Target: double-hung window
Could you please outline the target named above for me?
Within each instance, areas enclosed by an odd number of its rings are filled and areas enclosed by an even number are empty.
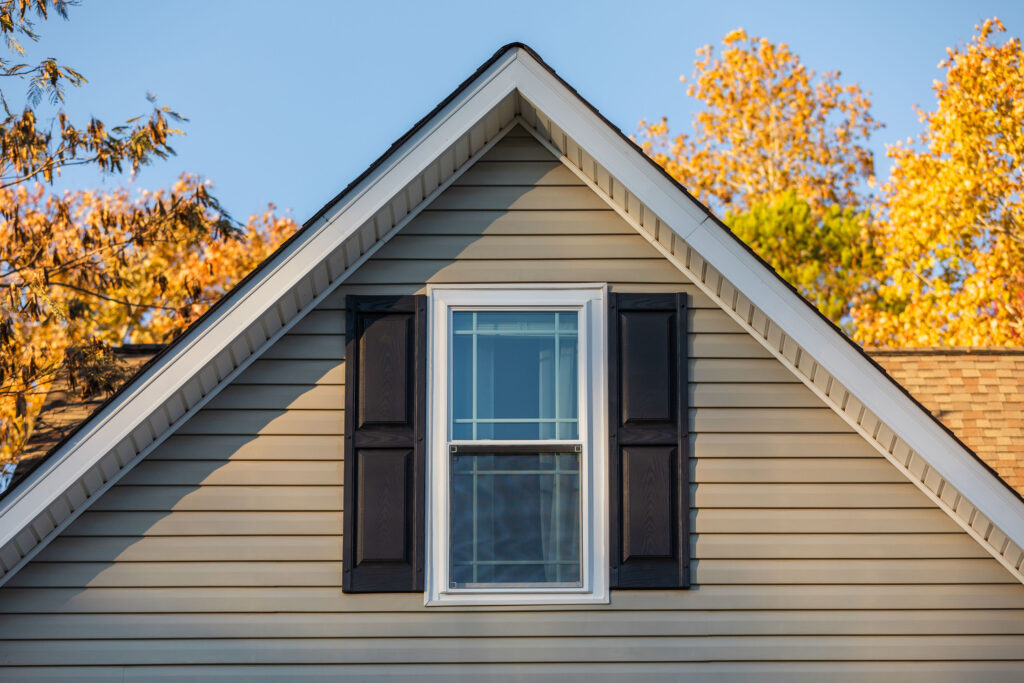
[[[575,286],[556,289],[524,287],[503,288],[432,287],[431,292],[428,484],[427,604],[486,604],[607,602],[608,594],[606,531],[606,456],[603,399],[605,395],[604,287]]]

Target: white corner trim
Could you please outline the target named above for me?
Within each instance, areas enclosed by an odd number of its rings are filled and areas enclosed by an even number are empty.
[[[429,286],[427,441],[427,509],[424,605],[429,606],[539,605],[546,604],[607,604],[610,600],[608,529],[608,486],[607,417],[600,399],[607,391],[606,365],[607,285],[573,283],[561,285],[523,283],[491,286],[439,285]],[[448,588],[449,508],[449,438],[448,429],[449,323],[451,310],[468,307],[477,310],[511,310],[574,309],[580,313],[579,367],[586,371],[579,373],[580,437],[583,447],[581,462],[581,563],[583,586],[578,588],[522,589],[506,588],[452,590]]]

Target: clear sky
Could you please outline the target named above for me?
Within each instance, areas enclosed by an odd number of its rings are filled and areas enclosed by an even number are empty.
[[[185,136],[174,143],[178,156],[141,171],[135,187],[163,187],[185,170],[213,179],[217,196],[240,220],[273,202],[301,223],[330,199],[503,44],[514,41],[527,43],[622,130],[633,134],[640,119],[668,115],[673,128],[689,128],[692,105],[677,77],[691,74],[695,50],[738,27],[776,42],[785,42],[815,71],[841,70],[844,82],[856,82],[871,93],[874,115],[887,126],[871,138],[879,176],[886,176],[885,144],[917,134],[920,128],[912,106],[933,107],[931,87],[947,45],[964,44],[984,17],[1000,16],[1012,36],[1024,34],[1024,0],[819,1],[611,2],[583,1],[453,2],[270,2],[259,0],[86,0],[70,10],[70,21],[51,20],[39,26],[43,40],[29,48],[29,58],[53,56],[83,72],[90,83],[70,93],[65,109],[77,122],[92,114],[111,125],[148,110],[147,91],[189,118]],[[60,186],[78,189],[123,185],[127,178],[67,173]]]

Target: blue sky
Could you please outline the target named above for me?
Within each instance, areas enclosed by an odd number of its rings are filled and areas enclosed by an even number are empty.
[[[619,127],[631,134],[640,119],[668,115],[673,128],[689,128],[692,106],[677,78],[691,73],[695,50],[737,28],[789,45],[813,71],[841,70],[844,82],[856,82],[871,93],[874,116],[887,125],[871,138],[879,176],[886,176],[885,144],[917,134],[921,130],[912,106],[933,107],[932,84],[947,45],[964,44],[983,17],[1000,16],[1012,36],[1024,33],[1024,2],[1011,0],[807,2],[558,2],[329,2],[287,3],[256,0],[87,0],[70,11],[70,21],[51,20],[39,26],[43,40],[29,48],[29,58],[53,56],[83,72],[90,83],[69,93],[65,109],[76,121],[93,115],[111,125],[148,110],[147,91],[189,118],[185,136],[174,143],[178,156],[142,170],[133,186],[151,188],[167,185],[184,170],[213,179],[217,196],[240,220],[273,202],[301,223],[323,205],[497,49],[510,41],[526,42]],[[129,179],[68,172],[59,187],[72,189],[119,186]]]

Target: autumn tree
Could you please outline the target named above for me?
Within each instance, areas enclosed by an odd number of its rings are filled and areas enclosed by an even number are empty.
[[[649,155],[704,202],[725,215],[726,221],[743,240],[836,322],[847,323],[849,307],[858,300],[873,270],[875,254],[871,235],[872,223],[863,191],[873,179],[873,155],[866,145],[870,133],[880,126],[870,114],[870,99],[857,85],[843,85],[837,71],[816,75],[784,44],[776,44],[738,29],[725,36],[720,56],[711,45],[698,49],[694,72],[685,92],[700,105],[693,119],[694,134],[671,134],[665,117],[655,123],[641,122],[639,142]]]
[[[784,43],[776,44],[738,29],[725,36],[720,57],[710,45],[698,49],[694,72],[685,92],[701,106],[693,118],[694,135],[679,133],[672,137],[666,118],[654,123],[640,122],[641,145],[669,173],[715,209],[744,213],[754,202],[770,203],[792,189],[819,214],[831,205],[856,206],[860,204],[859,188],[873,177],[873,155],[865,145],[871,132],[880,126],[871,115],[869,97],[856,85],[842,85],[837,71],[815,76]]]
[[[871,218],[868,211],[830,204],[819,217],[815,215],[812,205],[793,190],[789,190],[770,202],[753,201],[746,212],[726,214],[726,221],[732,231],[774,267],[782,277],[799,288],[804,296],[834,321],[844,325],[851,303],[863,297],[869,281],[854,278],[850,274],[869,273],[875,266],[874,250],[865,247],[862,239],[869,231],[868,225]]]
[[[107,174],[137,171],[140,167],[173,154],[170,139],[182,132],[174,127],[183,118],[166,107],[154,106],[149,114],[110,128],[96,118],[76,124],[62,110],[67,88],[85,85],[85,76],[49,57],[34,66],[16,61],[26,53],[19,41],[38,39],[33,21],[67,16],[68,0],[1,0],[0,30],[12,55],[0,61],[0,76],[27,86],[23,107],[13,112],[11,88],[0,88],[0,101],[6,116],[0,124],[0,315],[0,459],[15,455],[30,432],[32,421],[52,380],[64,370],[75,390],[83,396],[112,391],[124,377],[110,348],[126,341],[165,340],[173,336],[296,227],[269,214],[242,227],[225,212],[203,182],[186,177],[169,189],[132,198],[123,190],[106,193],[81,192],[56,194],[48,190],[63,169],[86,165]],[[44,98],[56,111],[53,121],[42,121],[36,114]]]
[[[875,345],[1024,345],[1024,59],[1019,38],[1000,39],[1006,30],[997,18],[975,27],[977,33],[966,46],[950,49],[939,66],[945,76],[933,86],[937,102],[933,112],[918,111],[925,129],[916,141],[889,147],[888,154],[893,163],[891,177],[882,190],[886,208],[879,243],[885,255],[881,268],[882,284],[875,295],[854,310],[857,340]]]

